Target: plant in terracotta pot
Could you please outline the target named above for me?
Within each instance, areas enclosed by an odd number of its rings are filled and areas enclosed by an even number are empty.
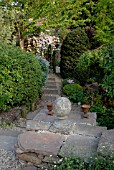
[[[89,117],[88,113],[90,110],[90,105],[84,104],[81,106],[83,113],[83,118],[88,118]]]
[[[48,115],[53,115],[54,114],[53,109],[53,105],[51,101],[49,101],[46,103],[48,111]]]

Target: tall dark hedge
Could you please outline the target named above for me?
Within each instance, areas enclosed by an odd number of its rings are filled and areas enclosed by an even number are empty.
[[[6,110],[14,106],[25,105],[31,105],[40,94],[41,93],[42,83],[42,73],[40,65],[34,55],[25,51],[22,51],[19,47],[15,47],[1,43],[0,44],[0,110]]]
[[[83,29],[79,28],[78,28],[74,30],[67,34],[67,35],[63,42],[61,49],[61,61],[60,65],[61,75],[63,78],[73,77],[76,78],[78,74],[76,74],[76,70],[75,70],[77,62],[81,54],[85,52],[88,48],[89,50],[89,40],[87,36],[87,35]]]

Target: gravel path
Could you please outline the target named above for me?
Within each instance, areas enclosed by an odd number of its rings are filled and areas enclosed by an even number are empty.
[[[23,166],[24,168],[26,164],[24,163],[26,162],[16,159],[15,154],[15,153],[10,151],[0,150],[0,170],[22,170]]]

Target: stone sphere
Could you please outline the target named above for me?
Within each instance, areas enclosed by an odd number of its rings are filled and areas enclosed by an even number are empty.
[[[66,117],[68,117],[66,116],[70,113],[71,109],[71,103],[69,99],[65,97],[58,97],[60,98],[56,99],[53,105],[53,110],[56,115],[57,113],[57,115],[60,119],[64,119]]]

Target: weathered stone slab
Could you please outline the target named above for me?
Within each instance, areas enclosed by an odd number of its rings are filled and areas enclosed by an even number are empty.
[[[29,130],[35,130],[33,131],[38,130],[48,130],[51,125],[51,123],[47,122],[38,121],[34,120],[28,120],[26,125],[26,129]]]
[[[68,119],[73,121],[74,122],[82,124],[86,124],[94,126],[96,126],[96,113],[94,112],[89,112],[88,115],[89,113],[89,118],[82,118],[82,114],[84,114],[80,111],[76,109],[78,108],[76,106],[75,110],[72,111],[71,109],[71,111],[69,115],[68,114]]]
[[[47,88],[51,89],[49,88],[53,89],[57,89],[57,86],[50,85],[52,86],[46,85],[45,88],[49,89]]]
[[[109,130],[105,131],[104,131],[99,142],[99,143],[97,151],[100,155],[105,156],[110,156],[114,154],[114,129]]]
[[[48,115],[48,110],[46,109],[42,109],[34,118],[33,120],[34,120],[38,121],[36,120],[46,122],[50,122],[50,123],[57,119],[57,116],[55,115],[51,115],[53,116]]]
[[[37,167],[33,166],[26,166],[28,167],[24,167],[23,170],[37,170]]]
[[[52,86],[50,85],[55,86],[56,86],[56,82],[47,81],[46,84],[47,85]]]
[[[21,132],[15,130],[9,129],[3,130],[5,129],[0,129],[0,136],[9,136],[14,137],[18,137],[18,136]],[[2,137],[0,137],[0,138],[1,138]]]
[[[29,112],[27,115],[26,119],[29,120],[33,120],[34,117],[39,113],[42,108],[38,108],[40,109],[33,111],[35,112]]]
[[[50,132],[38,133],[33,131],[29,131],[19,135],[18,140],[18,144],[20,149],[21,149],[25,152],[34,152],[39,154],[50,155],[50,154],[53,155],[57,155],[57,154],[60,149],[61,145],[62,145],[64,140],[64,136],[60,134],[55,134]]]
[[[59,162],[60,158],[57,156],[55,157],[51,155],[52,156],[45,156],[45,159],[44,157],[43,162],[49,163],[53,164]]]
[[[53,89],[49,88],[51,89],[44,89],[43,93],[45,94],[49,94],[47,95],[52,94],[58,94],[58,90],[57,89]]]
[[[96,152],[98,143],[98,139],[94,137],[91,137],[79,135],[72,135],[70,136],[69,136],[64,144],[61,148],[61,149],[59,153],[60,156],[67,157],[73,156],[74,157],[82,157],[87,158],[94,155]]]
[[[103,131],[107,130],[107,128],[106,127],[94,126],[89,125],[85,124],[74,124],[72,132],[75,134],[85,135],[90,136],[96,137],[100,137]]]
[[[73,123],[71,121],[67,120],[62,120],[58,119],[60,120],[56,120],[50,128],[49,131],[57,133],[63,133],[61,134],[69,135],[71,132],[73,127]]]
[[[15,144],[17,144],[17,137],[8,136],[4,136],[0,135],[0,149],[3,149],[9,151],[14,151],[15,149]]]
[[[49,101],[54,101],[60,96],[56,95],[45,95],[47,94],[43,95],[42,100],[46,102]]]
[[[42,161],[40,158],[39,159],[36,153],[23,153],[21,154],[17,154],[17,157],[22,160],[33,163],[35,165],[40,165]]]
[[[55,81],[55,78],[53,77],[48,77],[48,81]]]

